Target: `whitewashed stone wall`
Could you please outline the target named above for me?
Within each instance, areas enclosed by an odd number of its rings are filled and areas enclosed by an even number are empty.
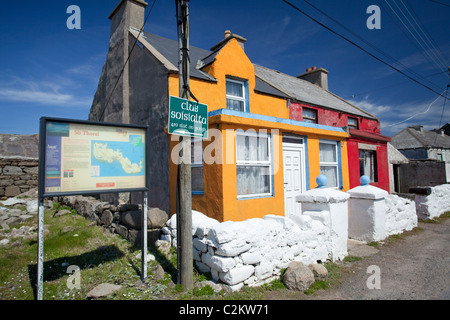
[[[450,210],[450,184],[446,184],[437,186],[433,187],[430,187],[432,193],[428,195],[416,195],[415,199],[417,214],[420,219],[432,219],[439,216],[444,213]]]
[[[418,220],[416,212],[416,205],[414,201],[409,199],[403,198],[396,195],[389,195],[385,197],[386,210],[385,219],[385,227],[387,236],[400,233],[411,230],[418,225]]]
[[[210,272],[215,281],[222,281],[236,291],[245,285],[256,286],[272,281],[281,274],[281,270],[287,267],[290,261],[300,261],[307,265],[329,259],[332,246],[330,239],[330,227],[323,224],[320,216],[299,215],[293,219],[281,216],[268,215],[263,218],[256,218],[238,222],[228,221],[220,223],[216,220],[210,218],[197,211],[192,211],[193,256],[196,264],[201,272]],[[173,246],[176,246],[176,215],[173,215],[162,230],[162,240],[171,241]]]

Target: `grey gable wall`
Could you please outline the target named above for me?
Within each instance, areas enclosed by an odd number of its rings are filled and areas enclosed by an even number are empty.
[[[157,207],[168,212],[170,211],[169,176],[169,138],[164,130],[168,122],[169,97],[168,88],[168,70],[150,53],[144,48],[136,46],[130,58],[129,73],[129,86],[130,124],[148,125],[150,139],[147,143],[149,150],[149,165],[147,168],[147,175],[149,176],[150,190],[148,194],[150,207]],[[134,43],[135,39],[131,34],[129,37],[130,47]]]

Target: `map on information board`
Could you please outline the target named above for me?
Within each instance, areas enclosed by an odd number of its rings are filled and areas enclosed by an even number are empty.
[[[120,176],[129,176],[144,175],[143,168],[144,170],[145,151],[141,136],[135,136],[131,135],[129,142],[118,142],[100,141],[92,140],[91,175],[97,177]]]
[[[44,152],[45,156],[44,175],[44,193],[76,193],[116,190],[139,189],[146,188],[146,128],[129,126],[123,127],[103,124],[101,125],[78,121],[73,123],[47,120],[45,124],[45,143]]]

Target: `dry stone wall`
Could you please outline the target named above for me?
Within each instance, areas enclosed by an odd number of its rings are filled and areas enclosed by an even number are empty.
[[[206,273],[210,272],[215,281],[220,281],[230,286],[235,291],[245,285],[252,286],[258,286],[278,278],[283,268],[287,268],[290,262],[298,261],[307,265],[330,259],[331,244],[330,239],[330,228],[318,220],[306,215],[299,216],[295,221],[287,217],[268,215],[263,218],[256,218],[238,222],[230,221],[220,223],[216,220],[208,217],[201,213],[193,210],[192,219],[193,254],[196,265],[201,272]],[[162,230],[163,234],[161,240],[169,241],[176,247],[176,215],[173,215]]]
[[[4,158],[0,158],[0,197],[14,197],[20,194],[28,191],[33,188],[36,188],[38,184],[38,160],[9,159]]]
[[[385,221],[385,228],[387,236],[400,233],[411,230],[418,225],[418,218],[416,212],[416,205],[413,200],[397,196],[392,194],[385,197],[386,208]]]
[[[142,215],[141,206],[136,204],[124,203],[114,204],[107,202],[100,201],[94,197],[78,196],[65,196],[58,199],[59,202],[72,208],[87,219],[97,223],[113,233],[117,233],[138,247],[141,243],[141,235],[142,231],[141,224]],[[168,217],[166,212],[157,208],[148,208],[147,219],[147,233],[148,243],[153,244],[159,239],[161,230],[167,221]]]
[[[444,213],[450,210],[450,184],[445,184],[432,187],[426,187],[428,194],[420,195],[422,194],[416,194],[415,199],[417,214],[420,219],[432,219],[439,216]]]

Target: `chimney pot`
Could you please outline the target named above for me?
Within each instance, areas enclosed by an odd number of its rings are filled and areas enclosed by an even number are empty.
[[[226,30],[224,33],[224,38],[227,38],[231,36],[231,31],[230,30]]]
[[[328,71],[323,68],[318,68],[316,66],[306,69],[306,73],[297,76],[297,78],[305,80],[322,88],[323,89],[328,90],[328,76],[327,78]]]

